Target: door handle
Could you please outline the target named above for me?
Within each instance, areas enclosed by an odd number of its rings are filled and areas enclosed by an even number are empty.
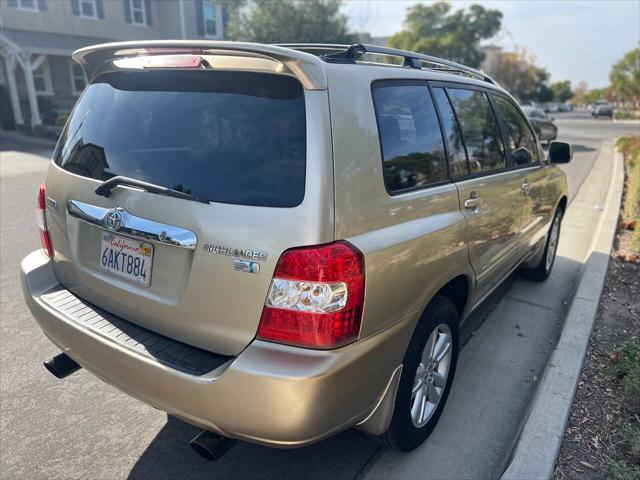
[[[483,204],[483,199],[477,193],[473,192],[471,192],[470,197],[469,199],[465,200],[464,205],[465,208],[470,209],[474,209],[478,207]]]

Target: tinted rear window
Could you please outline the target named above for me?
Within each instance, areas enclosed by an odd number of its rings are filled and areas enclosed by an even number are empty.
[[[76,106],[54,155],[54,161],[64,169],[76,174],[103,181],[118,175],[134,178],[187,193],[206,201],[259,206],[288,207],[299,205],[304,197],[306,142],[306,126],[303,88],[297,80],[288,76],[242,72],[165,70],[149,72],[115,72],[101,75],[87,88]]]
[[[426,85],[396,85],[392,83],[375,86],[373,93],[381,143],[383,160],[383,174],[386,187],[389,192],[396,192],[423,187],[430,184],[446,180],[448,175],[442,136],[434,106]]]

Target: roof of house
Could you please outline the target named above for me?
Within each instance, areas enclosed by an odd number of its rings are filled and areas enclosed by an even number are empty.
[[[109,40],[102,38],[98,38],[54,33],[40,32],[4,28],[0,30],[0,42],[34,54],[57,55],[62,55],[69,56],[74,51],[86,46],[104,43]]]

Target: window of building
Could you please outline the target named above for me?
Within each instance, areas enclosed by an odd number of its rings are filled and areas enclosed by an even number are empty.
[[[35,88],[36,94],[41,95],[52,95],[53,91],[50,72],[48,62],[46,59],[33,71],[32,75]]]
[[[468,155],[469,165],[472,174],[475,173],[506,168],[506,161],[500,132],[497,121],[487,95],[482,91],[453,88],[447,90],[457,116]]]
[[[146,13],[144,4],[144,0],[130,0],[129,2],[131,14],[131,23],[139,25],[147,25]]]
[[[525,119],[515,106],[508,100],[500,96],[494,96],[495,102],[506,127],[506,142],[511,154],[511,159],[514,166],[524,165],[537,162],[539,161],[535,138]]]
[[[98,18],[97,13],[97,9],[96,0],[79,0],[79,8],[80,16],[85,18],[96,19]]]
[[[22,10],[34,11],[38,11],[38,7],[37,2],[36,0],[17,0],[16,7]]]
[[[210,1],[205,0],[203,3],[203,12],[204,28],[205,36],[216,36],[217,33],[215,5]]]
[[[448,176],[443,141],[435,108],[426,85],[387,84],[376,85],[373,93],[382,151],[384,182],[389,193],[418,188],[446,180]]]
[[[434,88],[433,92],[440,114],[445,135],[448,143],[449,157],[449,161],[452,177],[462,177],[469,174],[467,159],[464,144],[459,126],[444,88]]]
[[[84,89],[86,85],[86,81],[84,73],[82,67],[76,62],[72,60],[69,60],[70,73],[71,83],[71,90],[74,95],[79,95]]]

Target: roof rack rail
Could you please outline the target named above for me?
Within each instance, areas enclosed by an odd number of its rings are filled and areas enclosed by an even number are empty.
[[[356,63],[365,53],[399,57],[404,58],[402,66],[418,69],[423,69],[422,63],[427,63],[433,65],[432,69],[443,71],[450,73],[458,73],[475,77],[492,84],[498,85],[490,76],[479,70],[454,62],[437,57],[393,48],[364,44],[359,44],[350,45],[322,44],[281,44],[280,46],[300,50],[338,50],[334,53],[327,53],[320,55],[320,58],[327,62],[334,63]]]

